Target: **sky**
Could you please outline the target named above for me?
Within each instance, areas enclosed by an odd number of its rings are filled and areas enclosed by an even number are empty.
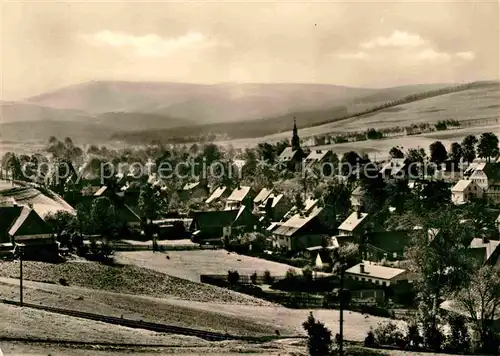
[[[498,1],[438,2],[399,1],[285,2],[280,1],[247,3],[239,2],[142,2],[120,1],[95,2],[13,1],[1,0],[1,94],[3,100],[17,100],[65,86],[95,80],[160,81],[199,83],[243,82],[265,82],[322,83],[361,87],[385,87],[421,83],[445,83],[495,79],[500,77],[499,40],[499,5]]]

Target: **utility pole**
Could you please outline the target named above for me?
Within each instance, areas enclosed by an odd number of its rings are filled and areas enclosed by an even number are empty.
[[[23,254],[24,250],[23,245],[19,244],[18,247],[19,247],[19,251],[20,269],[20,305],[22,308],[23,304]]]

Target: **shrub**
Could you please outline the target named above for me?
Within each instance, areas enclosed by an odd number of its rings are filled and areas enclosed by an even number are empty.
[[[408,325],[408,329],[406,338],[407,340],[408,345],[409,345],[416,348],[420,348],[423,342],[423,339],[421,335],[420,336],[419,328],[417,323],[409,320]]]
[[[251,281],[253,284],[257,284],[257,279],[258,277],[256,272],[254,272],[250,277]]]
[[[471,342],[468,328],[466,322],[465,318],[459,315],[448,315],[448,324],[450,328],[450,331],[446,338],[444,348],[446,351],[455,353],[459,352],[468,353],[471,347]]]
[[[234,285],[238,283],[240,277],[238,272],[237,271],[233,271],[229,270],[228,273],[227,277],[227,281],[228,281],[230,285]]]
[[[269,270],[266,270],[264,273],[263,280],[265,284],[272,284],[273,282],[273,278]]]
[[[321,322],[316,320],[311,312],[307,320],[303,324],[304,329],[307,331],[308,336],[307,345],[310,356],[321,356],[330,355],[331,351],[332,345],[331,331]]]
[[[306,266],[306,267],[302,269],[302,273],[304,281],[311,282],[313,279],[313,271],[311,267],[310,266]]]
[[[392,322],[389,322],[384,324],[379,323],[378,327],[374,330],[375,342],[379,345],[387,345],[403,347],[407,344],[404,336],[397,325]]]
[[[367,347],[372,347],[376,345],[376,342],[374,333],[371,327],[370,330],[368,332],[366,338],[365,336],[364,345]]]

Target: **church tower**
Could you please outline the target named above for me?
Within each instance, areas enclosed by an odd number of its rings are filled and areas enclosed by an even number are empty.
[[[291,145],[293,151],[300,150],[301,150],[300,145],[300,141],[296,124],[296,119],[294,116],[293,134],[292,138]]]

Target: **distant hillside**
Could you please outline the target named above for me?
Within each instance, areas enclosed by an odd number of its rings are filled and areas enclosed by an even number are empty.
[[[110,112],[137,113],[144,113],[184,119],[200,124],[207,123],[235,121],[260,118],[285,114],[290,112],[330,107],[340,103],[374,93],[375,89],[354,88],[332,85],[304,84],[221,84],[209,85],[151,82],[103,82],[86,83],[67,87],[26,99],[24,102],[55,109],[78,110],[94,115]]]
[[[89,116],[87,113],[77,110],[62,110],[51,108],[29,103],[17,102],[9,102],[5,101],[0,103],[0,123],[20,122],[31,121],[44,121],[48,120],[63,121],[84,121],[88,120]]]
[[[329,132],[334,132],[336,124],[340,126],[345,122],[357,120],[357,130],[365,130],[369,127],[361,118],[385,111],[390,116],[393,111],[398,111],[401,105],[414,102],[417,106],[426,99],[444,96],[460,92],[464,93],[484,88],[495,90],[498,86],[499,82],[479,82],[452,86],[440,86],[436,85],[424,86],[408,86],[396,88],[380,89],[377,93],[373,93],[364,98],[359,98],[341,105],[327,109],[295,112],[285,115],[259,120],[257,126],[255,121],[249,120],[232,123],[224,123],[185,127],[181,127],[165,130],[147,130],[114,134],[114,138],[131,142],[149,142],[153,140],[161,140],[173,142],[182,142],[186,140],[197,140],[203,136],[213,140],[215,138],[225,139],[254,138],[290,131],[293,116],[297,116],[298,127],[304,132],[313,131],[319,134],[318,129],[328,128]],[[383,123],[373,123],[371,127],[388,126]],[[397,125],[396,121],[391,121],[390,125]],[[455,115],[445,119],[453,119]]]

